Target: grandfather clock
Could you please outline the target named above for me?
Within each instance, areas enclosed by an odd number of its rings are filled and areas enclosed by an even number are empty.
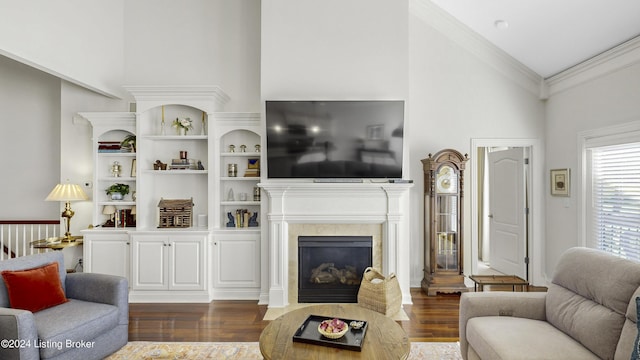
[[[454,149],[446,149],[438,152],[434,155],[429,154],[428,158],[422,160],[424,175],[424,266],[424,277],[422,281],[422,287],[429,297],[435,295],[439,292],[446,293],[468,292],[464,282],[463,267],[463,185],[465,164],[468,160],[468,154],[463,155]]]

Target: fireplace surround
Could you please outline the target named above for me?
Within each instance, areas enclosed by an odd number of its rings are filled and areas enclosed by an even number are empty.
[[[328,232],[334,232],[336,226],[347,226],[351,229],[373,226],[380,229],[380,238],[376,241],[374,236],[372,265],[385,274],[396,273],[403,296],[403,304],[411,304],[410,288],[409,247],[409,226],[408,193],[413,184],[366,181],[362,183],[316,183],[309,181],[271,181],[258,184],[266,193],[268,202],[266,218],[268,224],[266,231],[267,242],[263,248],[266,255],[263,259],[262,270],[267,274],[264,278],[259,303],[267,304],[269,308],[283,308],[297,301],[297,297],[289,297],[297,286],[297,276],[291,276],[292,271],[297,274],[297,251],[291,248],[291,243],[296,242],[295,249],[297,249],[297,240],[290,239],[290,229],[301,226],[306,227],[314,226],[313,234],[303,233],[298,235],[324,235]],[[368,235],[353,230],[349,235]]]

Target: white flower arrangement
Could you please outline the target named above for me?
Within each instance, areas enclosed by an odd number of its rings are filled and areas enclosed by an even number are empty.
[[[193,128],[192,122],[190,118],[176,118],[172,125],[174,127],[177,129],[184,128],[182,129],[188,130]]]

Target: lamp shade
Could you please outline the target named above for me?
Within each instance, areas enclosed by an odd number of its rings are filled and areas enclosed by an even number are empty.
[[[45,201],[73,201],[88,200],[88,197],[81,187],[76,184],[72,184],[67,183],[55,185],[55,187],[46,198]]]
[[[116,213],[116,207],[113,205],[104,205],[102,213],[105,215],[112,215]]]

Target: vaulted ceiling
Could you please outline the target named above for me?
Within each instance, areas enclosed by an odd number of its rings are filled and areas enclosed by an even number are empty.
[[[496,46],[544,78],[550,77],[640,35],[640,1],[634,0],[426,0],[432,2]]]

